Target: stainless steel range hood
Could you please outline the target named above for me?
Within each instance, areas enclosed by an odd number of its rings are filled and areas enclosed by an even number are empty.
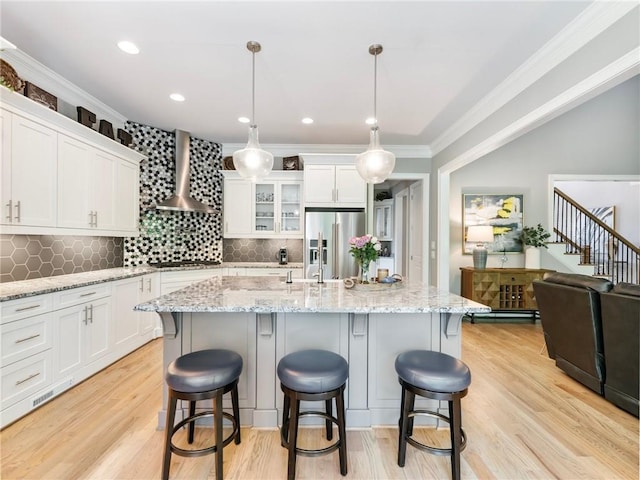
[[[176,179],[175,194],[169,198],[157,204],[156,208],[160,210],[183,211],[192,211],[212,214],[216,213],[220,213],[220,211],[201,202],[194,199],[190,196],[190,137],[189,133],[181,130],[175,130],[175,142],[176,146],[175,157]]]

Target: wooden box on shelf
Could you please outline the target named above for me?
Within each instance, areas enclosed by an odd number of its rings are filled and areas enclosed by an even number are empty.
[[[491,307],[494,312],[530,312],[534,314],[537,310],[533,287],[533,280],[542,279],[545,273],[554,271],[545,269],[505,268],[488,268],[480,270],[469,267],[461,267],[461,296]]]

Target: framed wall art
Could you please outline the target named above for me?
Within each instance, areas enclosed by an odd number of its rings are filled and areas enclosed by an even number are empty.
[[[519,253],[523,251],[521,236],[523,225],[523,194],[463,194],[463,254],[472,254],[475,244],[466,240],[468,227],[474,225],[484,226],[489,225],[493,227],[494,242],[485,244],[489,254]]]

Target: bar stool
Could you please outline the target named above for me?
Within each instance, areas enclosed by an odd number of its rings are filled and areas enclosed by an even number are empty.
[[[284,395],[283,418],[281,430],[282,446],[288,449],[288,480],[295,479],[296,455],[317,456],[339,450],[340,474],[347,475],[347,461],[344,394],[348,371],[348,364],[344,358],[335,353],[323,350],[304,350],[285,355],[278,364],[277,372]],[[297,448],[297,443],[299,419],[304,416],[313,416],[325,418],[326,440],[333,440],[333,424],[337,424],[339,439],[327,448],[313,450]],[[325,401],[326,412],[314,411],[300,412],[300,400],[311,401]],[[337,417],[332,416],[332,401],[335,397]]]
[[[237,383],[243,367],[242,357],[234,351],[219,349],[211,349],[189,353],[179,357],[169,364],[165,378],[168,386],[168,401],[165,431],[165,443],[162,476],[163,480],[168,480],[172,453],[187,457],[196,457],[216,453],[216,480],[223,480],[223,448],[234,439],[236,444],[241,444]],[[183,449],[175,445],[172,440],[175,433],[188,423],[188,443],[193,444],[195,421],[203,417],[214,417],[215,445],[199,449]],[[175,425],[176,404],[178,399],[189,401],[189,416]],[[223,412],[222,402],[224,393],[231,392],[233,415]],[[195,413],[196,401],[213,399],[213,409]],[[233,430],[228,437],[223,440],[223,416],[232,422]]]
[[[397,356],[395,366],[402,389],[402,403],[399,430],[398,465],[404,468],[407,442],[419,449],[438,455],[450,455],[451,460],[452,478],[456,480],[460,479],[460,452],[466,447],[466,436],[461,424],[461,398],[465,397],[472,378],[469,369],[462,361],[444,353],[424,350],[411,350]],[[412,438],[414,416],[428,416],[437,418],[449,424],[451,448],[438,448],[420,443]],[[449,417],[433,411],[415,409],[415,395],[438,400],[448,400]]]

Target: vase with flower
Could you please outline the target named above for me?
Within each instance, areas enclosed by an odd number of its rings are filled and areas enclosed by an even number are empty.
[[[350,252],[358,264],[360,275],[360,283],[369,283],[369,267],[371,262],[377,260],[381,249],[381,245],[377,237],[376,237],[369,234],[358,237],[353,237],[349,240]]]

